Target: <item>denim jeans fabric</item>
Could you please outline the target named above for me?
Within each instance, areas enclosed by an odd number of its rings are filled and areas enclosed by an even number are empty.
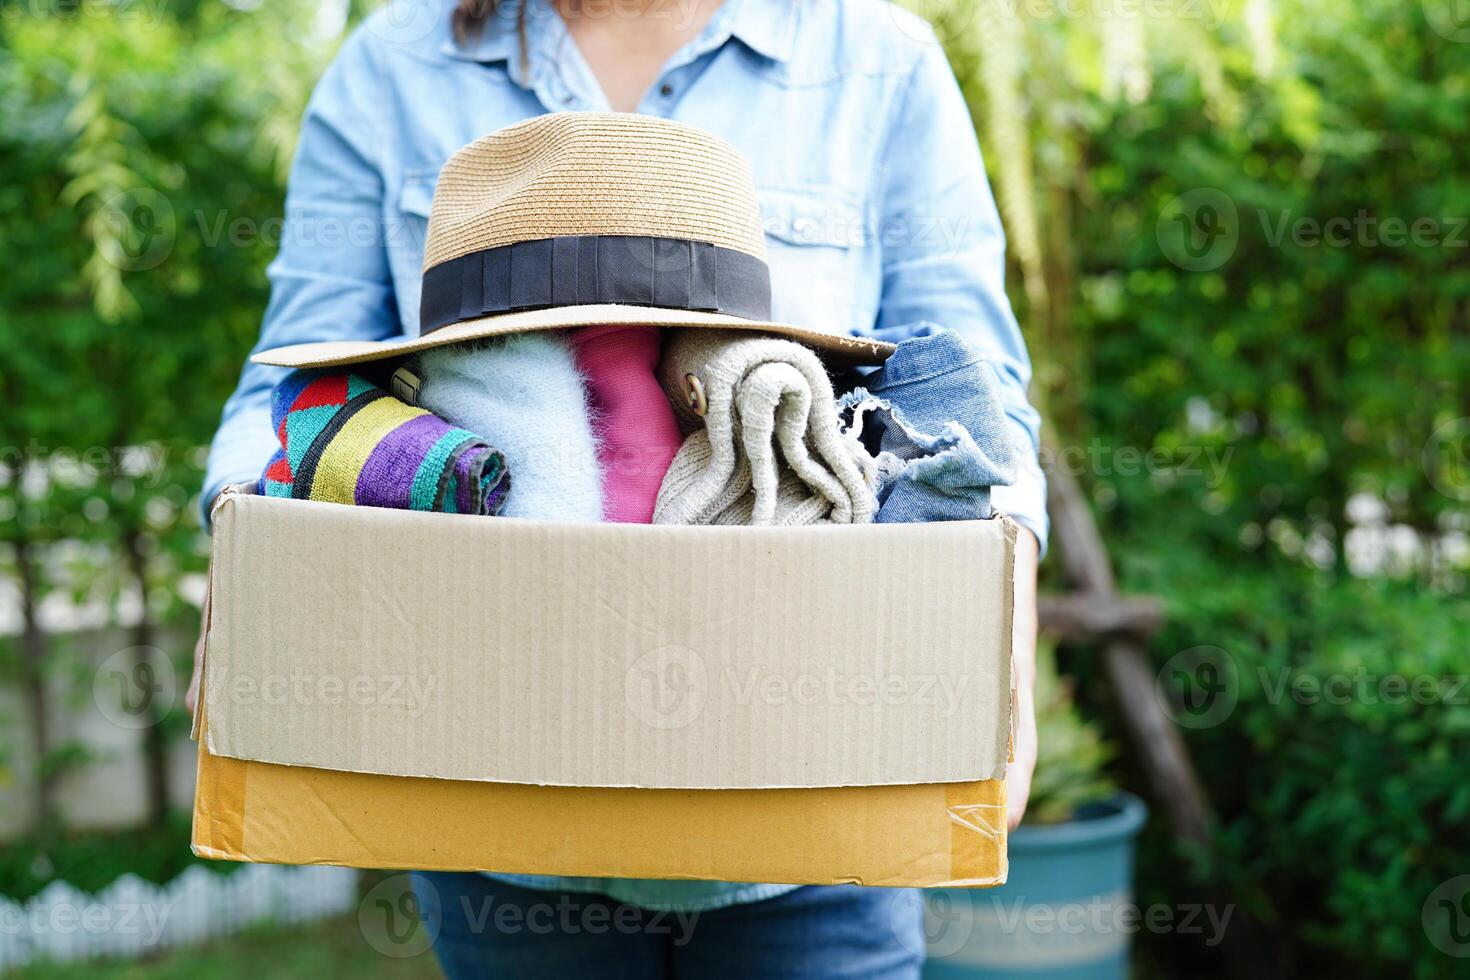
[[[847,394],[839,404],[845,431],[854,432],[872,455],[873,474],[879,506],[874,523],[905,523],[989,519],[993,514],[990,502],[990,487],[1011,482],[1009,468],[988,457],[968,431],[956,421],[947,421],[937,433],[926,433],[911,427],[903,413],[890,403],[859,388]]]
[[[918,980],[923,957],[922,905],[916,890],[841,886],[803,886],[774,898],[705,911],[664,912],[621,903],[604,895],[529,889],[474,873],[420,872],[413,876],[420,914],[448,980],[485,977],[508,978],[574,977],[586,980],[696,977],[714,980],[729,978],[861,978],[870,980]]]
[[[991,517],[990,488],[1015,482],[1016,454],[1004,409],[998,396],[999,380],[991,367],[953,331],[943,331],[903,341],[881,369],[868,377],[866,386],[853,389],[838,400],[845,426],[856,435],[872,455],[880,504],[875,523],[892,523],[985,519]]]

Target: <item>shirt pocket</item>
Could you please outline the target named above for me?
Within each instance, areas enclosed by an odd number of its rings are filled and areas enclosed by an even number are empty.
[[[407,334],[411,336],[418,333],[423,258],[428,223],[438,171],[410,172],[404,176],[387,218],[387,252],[401,321]]]
[[[874,322],[879,283],[864,273],[872,238],[861,208],[844,196],[827,189],[763,187],[758,192],[771,272],[773,319],[819,329],[849,332],[865,330]]]

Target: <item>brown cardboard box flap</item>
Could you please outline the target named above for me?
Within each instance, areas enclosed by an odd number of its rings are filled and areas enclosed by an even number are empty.
[[[981,887],[1003,883],[1007,875],[1005,782],[999,781],[902,786],[761,790],[657,790],[528,786],[520,784],[385,776],[242,761],[212,756],[201,742],[192,849],[208,859],[428,870],[471,870],[600,877],[664,878],[814,884]]]
[[[205,682],[207,751],[219,757],[363,773],[566,786],[692,789],[859,786],[974,781],[1003,776],[1010,736],[1011,569],[1016,525],[1007,520],[911,525],[744,528],[561,524],[363,508],[231,494],[215,510],[213,578]]]

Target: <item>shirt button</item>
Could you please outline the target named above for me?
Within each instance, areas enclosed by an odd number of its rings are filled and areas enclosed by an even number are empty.
[[[566,105],[571,105],[575,103],[576,99],[574,95],[569,94],[563,97],[563,103]]]
[[[674,88],[671,84],[665,83],[660,88],[660,93],[664,98],[671,97],[674,93]]]

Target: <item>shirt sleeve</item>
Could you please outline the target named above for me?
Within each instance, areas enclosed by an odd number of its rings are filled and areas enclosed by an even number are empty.
[[[882,190],[878,230],[882,254],[882,293],[875,335],[895,341],[914,333],[925,322],[957,331],[989,360],[1000,380],[1002,401],[1017,449],[1018,479],[1014,485],[992,489],[992,503],[1034,533],[1045,553],[1048,529],[1044,476],[1039,465],[1040,416],[1027,399],[1032,364],[1004,287],[1005,238],[964,98],[937,39],[931,34],[896,101],[888,128],[878,183]]]
[[[378,91],[382,76],[361,32],[346,43],[317,86],[308,105],[288,183],[280,247],[268,270],[270,297],[255,351],[309,341],[385,339],[400,333],[386,249],[383,203],[384,187],[374,148],[384,145],[373,131],[382,117]],[[203,524],[209,529],[209,505],[224,486],[257,480],[278,444],[270,421],[270,391],[289,369],[246,363],[235,391],[226,404],[209,453],[201,502]]]

